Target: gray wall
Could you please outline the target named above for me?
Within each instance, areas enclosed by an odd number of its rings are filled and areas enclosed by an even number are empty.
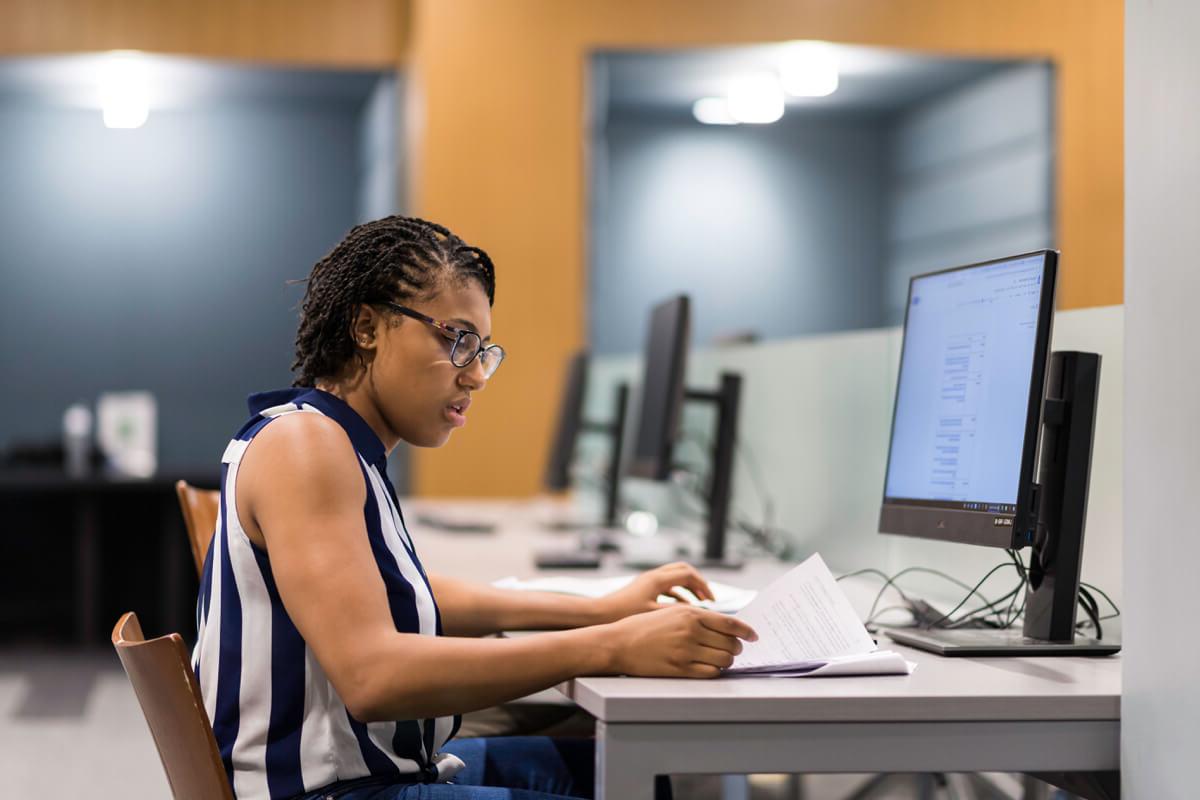
[[[365,222],[398,213],[403,209],[404,184],[399,144],[402,125],[401,115],[403,83],[400,75],[385,75],[377,80],[365,103],[360,128],[360,167],[358,193],[357,222]],[[389,456],[389,476],[400,495],[406,494],[409,490],[411,473],[408,445],[401,441]]]
[[[636,119],[623,116],[607,123],[607,145],[593,169],[589,339],[596,353],[640,351],[648,307],[671,293],[687,292],[693,297],[693,341],[707,343],[716,335],[749,329],[769,338],[879,325],[880,309],[881,229],[884,217],[885,133],[877,123],[855,119],[798,117],[772,125],[729,128],[699,125],[693,120]]]
[[[1131,798],[1180,798],[1196,796],[1196,755],[1200,750],[1200,690],[1196,679],[1200,648],[1192,613],[1200,548],[1193,499],[1200,476],[1197,361],[1200,355],[1195,329],[1196,306],[1200,291],[1196,255],[1200,250],[1200,138],[1200,54],[1195,45],[1195,32],[1200,29],[1200,6],[1192,0],[1127,0],[1125,37],[1126,195],[1125,278],[1127,375],[1125,431],[1125,608],[1122,715],[1122,795]]]
[[[641,349],[647,310],[653,302],[672,293],[689,292],[694,300],[694,343],[705,344],[717,335],[749,329],[768,339],[901,323],[909,277],[920,272],[1053,245],[1053,72],[1048,64],[1031,63],[1008,67],[885,117],[844,112],[821,115],[792,112],[773,126],[704,127],[690,119],[617,110],[591,109],[601,128],[592,145],[589,340],[597,353],[633,352]]]
[[[361,103],[286,101],[153,112],[144,128],[127,132],[104,129],[98,111],[46,107],[0,99],[0,372],[6,385],[0,395],[0,446],[19,440],[59,438],[64,406],[106,390],[149,389],[159,398],[159,464],[214,466],[228,438],[245,417],[244,396],[251,391],[287,386],[300,289],[284,282],[300,277],[345,234],[357,215]]]
[[[358,221],[365,222],[397,213],[400,207],[401,181],[400,177],[399,130],[400,126],[399,107],[400,89],[398,75],[386,75],[377,80],[367,99],[362,112],[359,140],[360,167],[358,193]]]
[[[1053,245],[1053,75],[1049,64],[1029,64],[1008,68],[931,99],[900,115],[893,130],[890,183],[892,196],[886,238],[885,317],[887,324],[902,324],[909,277],[922,272]]]

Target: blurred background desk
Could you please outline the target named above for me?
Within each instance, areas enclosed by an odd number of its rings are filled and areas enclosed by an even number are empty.
[[[455,500],[401,499],[401,510],[422,562],[427,570],[481,583],[489,583],[508,576],[523,578],[562,575],[577,577],[600,577],[635,573],[641,570],[626,566],[620,553],[606,553],[600,567],[589,569],[538,569],[534,560],[539,549],[570,550],[588,530],[588,526],[576,529],[562,529],[561,524],[572,519],[572,507],[565,501],[541,498],[533,500]],[[768,558],[750,558],[741,570],[705,569],[704,574],[718,581],[748,588],[759,588],[782,573],[787,565]],[[457,522],[483,522],[495,524],[489,532],[452,532],[422,522],[428,518]],[[698,548],[703,544],[703,531],[666,531],[660,537],[669,537],[672,543]],[[672,546],[655,548],[670,560],[689,560],[684,556],[672,555]],[[645,548],[653,544],[652,537],[628,537],[635,544]]]
[[[108,623],[121,611],[136,607],[151,631],[178,631],[189,641],[195,636],[191,620],[195,605],[196,583],[174,485],[179,477],[201,486],[216,486],[217,474],[172,472],[148,479],[113,478],[98,474],[75,479],[56,469],[27,467],[0,470],[0,562],[6,566],[5,586],[0,595],[0,625],[6,639],[56,644],[66,641],[85,646],[107,644]]]

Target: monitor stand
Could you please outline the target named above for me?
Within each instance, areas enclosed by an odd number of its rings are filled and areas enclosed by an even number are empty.
[[[887,636],[898,643],[944,656],[1106,656],[1120,651],[1120,644],[1083,637],[1076,637],[1071,641],[1056,642],[1026,636],[1023,631],[974,629],[955,630],[882,628]]]
[[[1042,416],[1040,464],[1032,502],[1037,518],[1026,585],[1024,626],[1022,631],[974,629],[887,629],[888,636],[897,642],[947,656],[1041,656],[1052,655],[1101,656],[1118,652],[1121,644],[1076,636],[1075,624],[1079,590],[1092,451],[1099,382],[1100,355],[1092,353],[1065,351],[1052,353],[1047,374],[1045,403]]]
[[[726,529],[731,509],[732,483],[742,380],[739,374],[722,372],[717,390],[711,391],[686,390],[685,398],[690,401],[706,403],[716,407],[716,434],[712,454],[711,481],[707,491],[708,511],[703,554],[700,558],[689,559],[697,568],[737,570],[744,566],[743,560],[735,554],[727,552]]]

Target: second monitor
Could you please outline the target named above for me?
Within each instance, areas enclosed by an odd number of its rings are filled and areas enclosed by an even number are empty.
[[[711,453],[710,483],[707,489],[708,513],[703,558],[698,561],[703,566],[733,568],[741,566],[740,560],[726,552],[726,529],[731,503],[733,465],[742,377],[732,373],[722,373],[718,389],[711,391],[688,390],[685,385],[686,362],[690,325],[690,303],[687,296],[681,295],[661,302],[652,309],[645,350],[641,400],[628,471],[628,475],[659,481],[667,481],[675,467],[673,455],[685,401],[709,403],[716,406],[717,430]]]

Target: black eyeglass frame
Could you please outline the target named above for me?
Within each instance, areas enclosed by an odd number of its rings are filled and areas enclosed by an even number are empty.
[[[489,371],[486,362],[481,361],[484,365],[485,377],[490,378],[496,372],[506,356],[504,348],[496,344],[484,346],[482,338],[477,332],[457,327],[435,319],[411,308],[387,300],[383,305],[397,313],[425,323],[445,333],[455,336],[450,355],[451,364],[461,369],[467,368],[485,352],[491,353],[496,360],[494,365]],[[467,336],[474,337],[475,343],[471,356],[460,360],[457,356],[461,343]]]

